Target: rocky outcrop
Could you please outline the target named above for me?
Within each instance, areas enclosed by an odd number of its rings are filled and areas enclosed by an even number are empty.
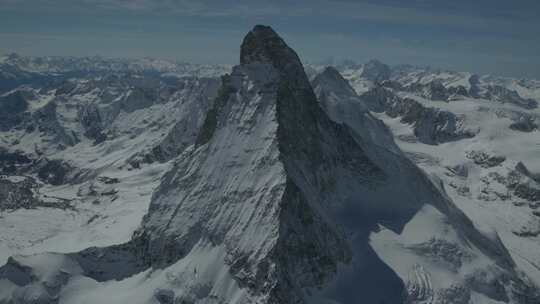
[[[359,136],[359,140],[363,143],[366,150],[373,149],[380,149],[379,153],[384,153],[388,151],[399,154],[399,149],[394,142],[393,137],[390,131],[381,121],[377,119],[369,112],[369,108],[364,100],[361,99],[350,85],[334,67],[327,67],[323,72],[316,76],[312,82],[313,87],[318,99],[320,106],[333,121],[346,124],[352,128]]]
[[[446,87],[440,80],[433,80],[426,83],[418,82],[406,85],[402,85],[400,82],[393,80],[388,80],[381,83],[381,86],[397,91],[401,91],[413,93],[429,100],[440,101],[444,101],[448,102],[453,100],[462,99],[465,97],[470,97],[468,90],[462,85]]]
[[[44,135],[51,136],[54,143],[62,144],[70,146],[75,145],[80,140],[76,133],[72,131],[66,129],[60,122],[57,111],[58,105],[56,100],[52,100],[44,106],[36,111],[32,113],[32,121],[37,127],[38,131],[44,134]]]
[[[336,272],[338,263],[346,262],[350,254],[342,235],[316,211],[321,205],[317,196],[332,192],[337,178],[330,173],[335,165],[344,166],[343,169],[363,172],[376,179],[382,174],[363,154],[349,134],[328,119],[317,105],[316,99],[298,58],[272,30],[266,27],[257,27],[246,36],[242,46],[241,65],[236,67],[230,77],[224,79],[224,87],[207,117],[197,143],[198,148],[185,156],[165,178],[155,195],[144,225],[137,235],[145,239],[147,246],[146,256],[154,266],[166,265],[181,258],[198,247],[201,241],[210,240],[217,245],[227,247],[227,259],[232,274],[239,285],[249,288],[256,297],[264,297],[266,302],[300,301],[303,297],[302,287],[319,286],[325,282]],[[190,192],[190,187],[205,187],[204,192]],[[233,176],[243,176],[241,183],[227,180]],[[191,220],[176,215],[191,212]],[[250,238],[257,230],[257,239]],[[322,145],[321,137],[329,144]],[[249,159],[248,166],[241,159]],[[228,173],[219,175],[215,170]]]
[[[88,138],[93,139],[95,144],[98,144],[106,140],[107,136],[104,132],[104,127],[100,112],[98,107],[94,104],[84,105],[85,106],[80,107],[78,114],[81,124],[84,129],[84,135]]]
[[[23,91],[16,91],[6,95],[0,96],[0,131],[7,131],[15,127],[20,125],[24,120],[27,115],[25,115],[28,108],[28,102]]]
[[[21,177],[14,178],[0,177],[0,211],[7,210],[5,209],[13,210],[21,208],[29,209],[38,206],[40,202],[33,191],[37,188],[37,184],[32,179]]]
[[[422,84],[418,83],[410,85],[406,90],[414,92],[419,92],[421,96],[431,100],[447,101],[449,95],[446,89],[442,83],[437,81],[433,81],[427,84]]]
[[[437,239],[433,238],[426,242],[410,246],[409,249],[414,251],[418,254],[425,256],[435,261],[440,262],[437,264],[445,264],[452,268],[456,270],[460,268],[464,262],[472,259],[472,256],[466,251],[461,248],[457,244],[451,243],[443,239]]]
[[[512,104],[525,109],[534,109],[538,107],[538,101],[530,98],[523,97],[516,91],[507,86],[499,84],[505,82],[500,79],[490,80],[488,76],[471,75],[457,72],[433,70],[429,68],[423,68],[408,66],[397,66],[392,71],[391,76],[379,84],[387,88],[397,91],[411,93],[428,100],[449,102],[455,100],[461,100],[465,98],[486,99],[495,102]]]
[[[540,174],[531,172],[525,165],[523,162],[518,162],[515,168],[516,171],[528,177],[538,183],[540,183]]]
[[[67,175],[73,171],[73,169],[71,166],[65,162],[61,160],[55,160],[41,159],[40,161],[36,162],[37,174],[38,177],[45,182],[54,185],[61,185],[67,183],[69,180]]]
[[[183,118],[178,121],[163,140],[153,149],[156,153],[156,159],[160,161],[166,161],[181,154],[181,152],[191,144],[195,144],[203,126],[206,114],[209,110],[213,101],[219,93],[218,90],[221,84],[221,80],[210,78],[202,78],[192,85],[190,96],[179,106],[184,114]]]
[[[467,158],[471,159],[474,163],[484,168],[489,168],[493,167],[498,166],[503,163],[506,159],[506,157],[505,156],[495,155],[488,153],[484,151],[468,151],[466,154]]]
[[[53,301],[64,295],[61,290],[83,280],[98,290],[104,286],[113,290],[117,285],[106,285],[110,280],[126,280],[150,293],[141,301],[167,303],[307,303],[318,296],[322,301],[348,303],[404,303],[408,298],[427,299],[437,294],[428,273],[419,267],[414,281],[406,285],[400,276],[379,257],[372,247],[370,237],[383,227],[398,236],[421,208],[429,204],[441,213],[431,220],[449,223],[447,232],[501,269],[487,283],[500,284],[502,275],[515,279],[512,260],[499,241],[482,235],[464,215],[424,173],[410,162],[392,142],[384,125],[367,112],[366,108],[334,71],[329,69],[320,79],[316,95],[296,53],[268,26],[256,26],[245,37],[241,47],[240,63],[224,81],[206,115],[194,143],[181,151],[153,194],[147,214],[129,243],[101,248],[92,248],[72,254],[46,254],[38,256],[12,258],[0,271],[0,279],[11,284],[13,301],[24,301],[24,295],[31,291],[43,301]],[[458,253],[457,247],[445,242],[421,247],[431,251],[436,258],[446,259],[455,264],[447,255]],[[485,287],[484,280],[476,280],[474,286]],[[334,85],[325,86],[324,77],[334,81]],[[449,298],[459,299],[458,295],[449,291]],[[458,283],[465,280],[465,275],[458,274]],[[335,102],[346,97],[343,106]],[[468,262],[463,254],[460,263]],[[389,147],[382,143],[390,139]]]
[[[510,124],[509,128],[513,130],[524,132],[531,132],[538,129],[538,125],[536,123],[532,118],[528,117],[523,117],[521,118],[520,118],[516,121]]]
[[[10,151],[4,148],[0,147],[0,175],[17,175],[29,170],[31,165],[33,161],[30,156],[21,151]]]
[[[470,88],[469,91],[470,96],[476,98],[482,98],[492,100],[497,102],[506,103],[510,103],[525,109],[533,109],[538,107],[538,103],[536,100],[523,98],[515,91],[499,85],[489,84],[485,84],[481,81],[481,77],[477,75],[472,75],[469,79]]]
[[[380,83],[389,79],[391,75],[391,70],[389,66],[377,60],[371,60],[362,66],[362,73],[359,75],[364,78],[372,81],[376,83]]]
[[[451,112],[425,106],[415,100],[408,98],[401,98],[385,88],[379,87],[366,92],[360,96],[366,103],[369,109],[376,112],[385,112],[391,117],[401,117],[401,122],[413,125],[415,136],[423,143],[435,145],[441,143],[474,137],[476,132],[465,127],[463,122],[463,118]]]
[[[534,109],[538,107],[538,102],[535,100],[522,98],[516,91],[506,88],[502,86],[494,85],[489,85],[483,89],[486,91],[480,96],[483,98],[503,103],[510,103],[525,109]]]
[[[41,207],[64,209],[74,209],[69,200],[52,197],[43,196],[39,194],[39,190],[40,186],[34,178],[25,176],[10,175],[12,176],[0,176],[0,211],[8,210],[9,211],[14,211],[20,209],[32,209]],[[47,197],[46,201],[43,197]]]

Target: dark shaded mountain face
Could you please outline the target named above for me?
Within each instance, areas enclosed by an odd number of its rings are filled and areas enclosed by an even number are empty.
[[[538,299],[534,285],[516,269],[516,265],[497,236],[482,234],[445,194],[444,189],[430,179],[400,151],[387,127],[370,113],[368,107],[336,69],[328,68],[310,84],[297,54],[269,27],[258,25],[247,34],[241,45],[240,64],[224,77],[213,101],[201,110],[190,98],[180,100],[181,117],[158,145],[165,156],[159,160],[170,164],[162,177],[153,193],[148,210],[130,241],[119,245],[90,248],[65,254],[45,254],[11,257],[0,270],[0,301],[20,303],[80,302],[194,303],[468,303],[478,298],[485,304],[493,300],[514,303],[532,303]],[[103,105],[82,111],[87,132],[118,125],[117,121],[160,105],[142,89],[128,96],[135,99],[111,98],[111,103],[120,105],[107,115],[97,114]],[[102,177],[81,192],[102,191],[101,196],[119,195],[113,186],[123,181]],[[139,170],[155,167],[138,162]],[[98,147],[116,139],[107,137]],[[140,153],[126,161],[134,168],[133,161]],[[196,89],[201,83],[190,83]]]

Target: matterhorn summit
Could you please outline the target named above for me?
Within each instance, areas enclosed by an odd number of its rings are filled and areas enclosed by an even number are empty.
[[[368,111],[368,105],[335,69],[329,67],[310,83],[298,55],[268,26],[257,25],[245,36],[240,49],[240,63],[221,79],[220,87],[206,107],[196,109],[204,113],[200,121],[190,123],[190,139],[166,155],[169,166],[157,163],[155,168],[166,170],[152,194],[148,209],[130,240],[119,244],[88,248],[79,251],[11,256],[0,270],[0,303],[270,303],[274,304],[299,303],[539,303],[538,288],[520,270],[495,232],[480,231],[449,197],[438,179],[427,175],[401,152],[387,127]],[[144,170],[155,163],[136,163]]]

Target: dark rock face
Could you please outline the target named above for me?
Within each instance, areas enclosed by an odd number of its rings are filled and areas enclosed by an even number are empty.
[[[227,88],[222,84],[228,81],[209,78],[203,78],[196,81],[197,85],[191,85],[198,88],[193,94],[197,96],[194,102],[189,105],[185,104],[190,110],[192,114],[179,121],[156,148],[160,156],[158,158],[159,161],[166,161],[180,154],[188,146],[195,143],[200,144],[199,140],[204,140],[198,137],[205,132],[211,132],[212,126],[212,114],[216,109],[211,108],[214,100],[228,95]],[[209,119],[210,125],[205,125],[205,119]],[[206,128],[204,132],[201,132],[201,128]],[[219,102],[214,102],[214,106],[219,104]]]
[[[342,96],[339,97],[345,97],[356,96],[356,93],[347,80],[344,79],[336,68],[330,66],[325,68],[323,72],[315,77],[312,82],[312,86],[315,88],[319,86],[324,85],[329,87],[333,89],[333,93],[338,93]]]
[[[14,182],[7,179],[0,178],[0,211],[4,210],[9,209],[13,210],[22,208],[27,209],[32,208],[39,205],[40,201],[35,197],[34,190],[38,185],[32,179],[26,178],[18,182]]]
[[[54,185],[60,185],[65,184],[68,180],[68,174],[74,169],[66,163],[61,160],[47,160],[45,159],[40,161],[37,165],[39,169],[38,169],[37,173],[39,178],[45,182]]]
[[[523,132],[531,132],[538,129],[538,126],[533,118],[531,117],[522,116],[516,121],[509,125],[510,129]]]
[[[391,74],[391,70],[389,66],[377,60],[371,60],[363,66],[363,70],[360,77],[362,77],[375,82],[380,83],[389,79]]]
[[[419,83],[413,84],[406,88],[407,91],[420,93],[419,95],[426,98],[431,100],[444,101],[448,101],[450,94],[444,85],[439,81],[432,81],[427,84],[423,84]]]
[[[238,284],[249,289],[255,296],[268,295],[268,303],[304,302],[301,287],[320,286],[335,274],[338,264],[349,262],[351,254],[343,234],[335,230],[319,211],[337,190],[336,181],[345,178],[342,174],[351,174],[355,183],[374,186],[385,179],[385,173],[369,159],[353,137],[350,129],[329,119],[320,107],[296,54],[268,27],[257,26],[246,37],[242,46],[241,65],[235,68],[231,76],[223,78],[223,87],[207,116],[197,140],[196,150],[178,162],[173,170],[167,174],[155,194],[143,227],[134,237],[145,244],[145,256],[154,267],[162,267],[183,257],[202,240],[208,239],[229,249],[227,261]],[[242,245],[249,232],[234,235],[242,221],[238,201],[257,209],[254,215],[259,223],[266,223],[257,235],[259,239],[274,238],[273,230],[281,231],[273,243],[265,243],[256,253]],[[392,282],[392,293],[377,293],[378,299],[401,300],[404,283],[371,253],[372,267],[386,269],[379,282]],[[251,169],[241,175],[250,180],[259,180],[257,188],[252,188],[252,182],[232,183],[223,190],[221,178],[229,179],[245,169],[235,159],[250,157]],[[179,213],[193,211],[192,220],[171,215],[166,202],[174,203]],[[217,160],[228,165],[225,171],[208,175],[216,166],[205,167]],[[222,213],[231,209],[235,210],[227,221],[221,220]],[[380,210],[373,222],[390,215]],[[215,191],[225,191],[216,203]],[[246,80],[254,83],[255,93],[246,84]],[[204,187],[207,191],[190,191],[194,187]],[[279,174],[271,178],[271,185],[267,180],[269,174]],[[239,144],[250,149],[236,149]],[[274,244],[266,252],[266,244]],[[219,223],[219,227],[211,226],[212,222]],[[241,228],[250,231],[254,226]],[[160,221],[167,221],[161,225],[155,225]],[[182,225],[182,230],[172,228]]]
[[[0,130],[5,131],[9,130],[19,125],[23,122],[25,116],[25,112],[28,108],[28,103],[22,91],[16,91],[12,93],[5,96],[0,96]]]
[[[89,105],[81,107],[78,114],[81,124],[85,130],[84,135],[89,138],[94,139],[94,143],[98,144],[104,141],[107,137],[103,131],[103,124],[99,110],[96,105]]]
[[[0,147],[0,175],[13,176],[20,176],[36,174],[39,179],[44,182],[53,185],[61,185],[66,183],[79,181],[88,172],[81,170],[77,170],[66,162],[59,159],[52,160],[47,158],[34,158],[36,156],[28,155],[20,151],[10,151]]]
[[[243,65],[253,63],[271,63],[282,75],[286,75],[289,81],[294,81],[288,85],[302,91],[305,93],[309,93],[310,84],[299,58],[297,54],[290,48],[286,44],[269,26],[257,25],[245,37],[242,43],[240,53],[240,64]]]
[[[477,75],[472,75],[469,79],[470,86],[469,93],[470,96],[476,98],[483,98],[504,103],[511,103],[520,107],[527,109],[534,109],[538,107],[538,102],[535,100],[522,98],[517,92],[498,85],[489,85],[486,87],[482,87],[481,84],[480,77]]]
[[[462,285],[453,285],[448,288],[438,291],[438,298],[440,299],[436,304],[466,304],[470,303],[471,293],[470,289]]]
[[[527,109],[534,109],[538,107],[538,102],[532,99],[525,99],[520,96],[516,91],[508,89],[504,87],[496,85],[491,85],[486,88],[486,92],[484,93],[482,97],[488,99],[497,101],[505,103],[510,103],[521,107]]]
[[[529,182],[525,182],[515,185],[514,190],[514,194],[519,197],[530,201],[540,201],[540,188],[537,184]]]
[[[70,146],[74,145],[79,142],[79,139],[73,131],[69,131],[64,128],[59,122],[57,112],[57,101],[53,100],[32,114],[32,118],[33,122],[38,126],[38,130],[43,133],[52,136],[54,141],[60,144],[65,144]]]
[[[418,82],[405,86],[401,84],[397,81],[388,80],[381,83],[380,82],[380,86],[391,89],[397,91],[403,91],[413,93],[419,96],[430,100],[439,101],[445,101],[447,102],[453,100],[471,96],[466,88],[460,85],[459,86],[445,87],[443,83],[439,80],[434,80],[427,83],[422,83]]]
[[[174,304],[175,302],[175,295],[174,291],[165,289],[159,289],[155,291],[154,296],[159,303],[162,304]]]
[[[467,90],[464,86],[460,85],[459,86],[451,87],[447,88],[447,90],[450,95],[450,98],[452,95],[463,96],[470,96],[469,92]]]
[[[534,109],[538,107],[538,102],[535,100],[521,97],[516,91],[507,88],[503,86],[483,83],[480,76],[476,75],[471,75],[468,80],[470,87],[469,89],[461,85],[447,87],[439,80],[432,80],[428,82],[416,82],[408,85],[404,85],[397,81],[386,80],[378,84],[382,86],[398,91],[409,92],[430,100],[439,101],[450,101],[464,98],[465,97],[485,99],[501,103],[510,103],[525,109]]]
[[[157,91],[157,90],[149,88],[142,87],[134,88],[126,99],[121,101],[120,106],[121,109],[129,113],[141,109],[149,107],[154,104],[160,103],[162,101]]]
[[[415,100],[407,98],[400,98],[390,91],[381,87],[377,87],[365,93],[360,96],[366,103],[371,110],[377,112],[385,112],[391,117],[401,117],[401,121],[405,123],[414,125],[414,134],[421,142],[432,145],[436,144],[474,137],[476,135],[473,131],[462,128],[462,118],[451,112],[425,106]]]
[[[106,247],[91,247],[76,253],[71,253],[68,256],[77,262],[82,269],[85,275],[99,282],[111,280],[120,280],[148,268],[149,265],[145,264],[143,260],[137,255],[139,252],[138,243],[134,242],[123,244]]]
[[[196,138],[195,143],[198,146],[202,145],[206,143],[211,139],[215,132],[217,127],[217,123],[218,115],[225,105],[230,95],[237,91],[231,84],[231,80],[229,75],[222,76],[222,85],[218,91],[216,99],[214,101],[213,105],[206,114],[205,120]]]
[[[0,147],[0,174],[5,175],[14,175],[19,174],[27,170],[32,163],[32,159],[21,151],[17,151],[11,152],[4,148]]]
[[[526,167],[524,163],[520,162],[519,161],[515,168],[518,172],[530,178],[535,181],[535,182],[540,183],[540,174],[530,172],[528,168]]]
[[[381,113],[386,111],[390,105],[394,104],[401,101],[400,98],[391,91],[382,86],[378,86],[364,93],[360,96],[364,101],[369,110],[374,112]],[[385,84],[389,84],[386,81]]]
[[[236,67],[230,76],[224,77],[221,89],[195,134],[183,132],[185,125],[175,125],[169,138],[150,153],[149,160],[163,160],[177,156],[173,166],[163,177],[141,226],[128,243],[101,248],[90,248],[76,253],[61,255],[63,262],[58,269],[45,272],[54,276],[54,288],[42,292],[44,304],[60,301],[61,289],[72,275],[85,276],[99,282],[124,279],[149,268],[175,267],[171,272],[190,275],[188,281],[179,276],[154,291],[152,301],[162,303],[226,303],[217,292],[232,293],[238,303],[306,303],[308,288],[322,290],[333,277],[338,281],[336,292],[327,298],[342,303],[404,303],[408,297],[404,283],[396,273],[380,259],[370,245],[370,234],[383,226],[399,234],[425,203],[431,203],[456,225],[455,230],[503,268],[512,265],[504,248],[481,235],[468,220],[428,179],[425,175],[398,151],[386,151],[370,144],[375,141],[352,126],[325,112],[311,87],[296,53],[269,27],[256,26],[245,38],[241,48],[241,65]],[[468,255],[452,243],[434,240],[415,248],[417,252],[457,267],[467,260]],[[26,268],[25,264],[14,259],[0,269],[0,279],[16,281],[31,288],[44,288],[49,282]],[[52,184],[62,184],[70,181],[73,168],[59,160],[43,160],[36,165],[40,179]],[[88,136],[97,137],[105,120],[98,109],[82,109],[83,124]],[[202,256],[210,254],[211,266],[198,282],[197,268],[184,268],[178,261],[188,256]],[[455,287],[440,292],[447,303],[468,303],[471,289]],[[417,300],[429,300],[435,293],[424,275],[410,294]],[[134,103],[123,107],[122,111],[134,111],[160,100],[155,95],[139,92]],[[499,298],[499,277],[487,280],[477,279],[470,284]],[[426,111],[410,104],[411,109],[396,112],[423,128],[419,121]],[[111,186],[119,180],[102,176],[96,179],[108,187],[94,195],[115,195],[117,190]],[[350,88],[331,68],[326,74],[342,89],[350,93]],[[352,267],[351,273],[337,276],[341,263]],[[230,288],[224,291],[217,281],[224,279]],[[76,266],[76,273],[65,272],[67,264]],[[387,110],[389,101],[381,97],[382,109]],[[373,122],[373,129],[385,128],[381,123]],[[219,272],[219,278],[207,276]]]
[[[470,275],[466,279],[466,283],[471,289],[488,296],[492,299],[497,301],[508,302],[509,300],[505,290],[503,283],[509,283],[507,282],[502,282],[494,277],[492,273],[491,274],[484,270],[480,271],[476,271]]]
[[[505,176],[495,173],[491,176],[498,182],[504,185],[515,194],[514,195],[529,202],[535,202],[540,201],[540,177],[536,174],[530,172],[523,163],[519,162],[514,170],[512,170]],[[468,157],[472,159],[477,164],[485,168],[489,168],[500,165],[505,159],[503,156],[490,156],[484,152],[473,151],[468,153]],[[517,202],[517,205],[525,204]],[[536,204],[531,203],[530,207]]]
[[[76,83],[75,83],[71,81],[64,81],[56,90],[55,95],[57,96],[61,95],[68,94],[73,91],[76,87]]]
[[[498,166],[506,160],[506,157],[502,156],[495,155],[491,155],[485,152],[481,151],[471,151],[467,153],[467,157],[472,160],[476,164],[484,168],[489,168],[493,167]]]
[[[31,267],[23,265],[17,262],[14,258],[10,257],[7,262],[5,266],[0,269],[0,278],[10,278],[16,285],[23,286],[32,282],[32,271]]]
[[[333,67],[327,67],[324,71],[315,77],[312,81],[312,85],[317,96],[319,104],[331,120],[340,124],[345,124],[352,128],[356,133],[356,137],[362,145],[364,149],[370,150],[377,149],[381,150],[373,153],[380,155],[390,151],[397,154],[401,154],[393,139],[391,132],[382,121],[375,118],[369,111],[371,107],[366,104],[365,100],[361,99],[345,78]],[[385,106],[380,104],[371,104],[380,107]],[[381,99],[387,96],[383,94]],[[375,99],[376,103],[380,99]]]
[[[463,263],[465,261],[472,258],[470,254],[458,246],[457,244],[451,243],[442,239],[431,239],[430,241],[423,243],[411,246],[410,249],[418,253],[436,261],[442,262],[448,265],[454,269],[459,269]]]
[[[475,98],[479,98],[480,96],[480,76],[475,74],[473,75],[471,75],[468,80],[470,86],[469,93],[471,97]]]

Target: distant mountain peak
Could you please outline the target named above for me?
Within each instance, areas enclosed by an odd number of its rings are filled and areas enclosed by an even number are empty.
[[[345,93],[350,96],[356,94],[354,90],[350,84],[341,74],[335,67],[329,66],[323,70],[323,72],[316,76],[313,82],[314,88],[320,84],[326,87],[330,86],[334,88],[337,92]]]
[[[321,74],[322,75],[333,78],[340,79],[340,78],[346,81],[335,67],[331,66],[327,66],[323,71]]]
[[[389,66],[375,59],[372,59],[364,65],[362,75],[363,77],[376,82],[381,82],[389,79],[391,74],[391,70]]]
[[[371,103],[394,109],[395,116],[426,117],[426,129],[439,123],[439,117],[419,103],[408,103],[375,82],[386,73],[386,65],[374,62],[342,71],[345,77],[369,71],[374,94],[358,96],[337,69],[329,66],[310,84],[298,56],[270,26],[257,25],[247,33],[241,46],[240,64],[221,80],[192,77],[170,80],[168,73],[200,75],[202,68],[142,60],[39,59],[23,57],[28,70],[60,73],[83,71],[87,77],[37,86],[30,91],[40,98],[28,98],[20,93],[0,96],[0,130],[3,111],[22,118],[0,138],[12,151],[0,147],[0,172],[16,172],[7,180],[0,176],[0,211],[3,206],[40,207],[31,211],[36,221],[25,219],[23,224],[8,213],[9,221],[0,221],[0,229],[7,228],[12,239],[12,223],[22,226],[25,234],[16,245],[38,240],[37,248],[17,248],[16,253],[30,253],[53,249],[56,253],[11,257],[0,269],[0,302],[19,303],[126,303],[258,303],[262,304],[349,303],[487,303],[503,301],[510,304],[540,303],[537,288],[522,277],[497,233],[483,235],[449,197],[458,191],[451,183],[447,193],[441,178],[430,177],[407,157],[419,159],[429,167],[441,166],[442,173],[461,184],[473,166],[488,166],[495,173],[510,163],[495,154],[471,151],[463,165],[453,167],[426,152],[440,150],[420,148],[421,153],[405,154],[397,147],[390,129],[368,110]],[[518,168],[523,177],[520,195],[535,198],[530,207],[536,206],[537,191],[528,184],[537,176],[523,165]],[[517,237],[534,239],[538,227],[530,225],[513,233]],[[52,201],[59,210],[56,217],[42,216],[41,205]],[[68,234],[34,235],[35,231],[58,229],[69,230]],[[34,186],[47,192],[33,200]],[[386,115],[394,127],[398,122],[388,109]],[[36,181],[25,175],[36,171]],[[494,181],[506,180],[506,176],[496,175]],[[471,179],[483,179],[471,170]],[[467,189],[456,195],[464,195],[476,189]],[[505,184],[517,180],[513,173]],[[55,156],[51,162],[40,156]],[[2,244],[0,258],[6,257]],[[139,228],[128,238],[138,222]],[[47,186],[37,185],[38,178]],[[410,124],[418,120],[400,121]]]

